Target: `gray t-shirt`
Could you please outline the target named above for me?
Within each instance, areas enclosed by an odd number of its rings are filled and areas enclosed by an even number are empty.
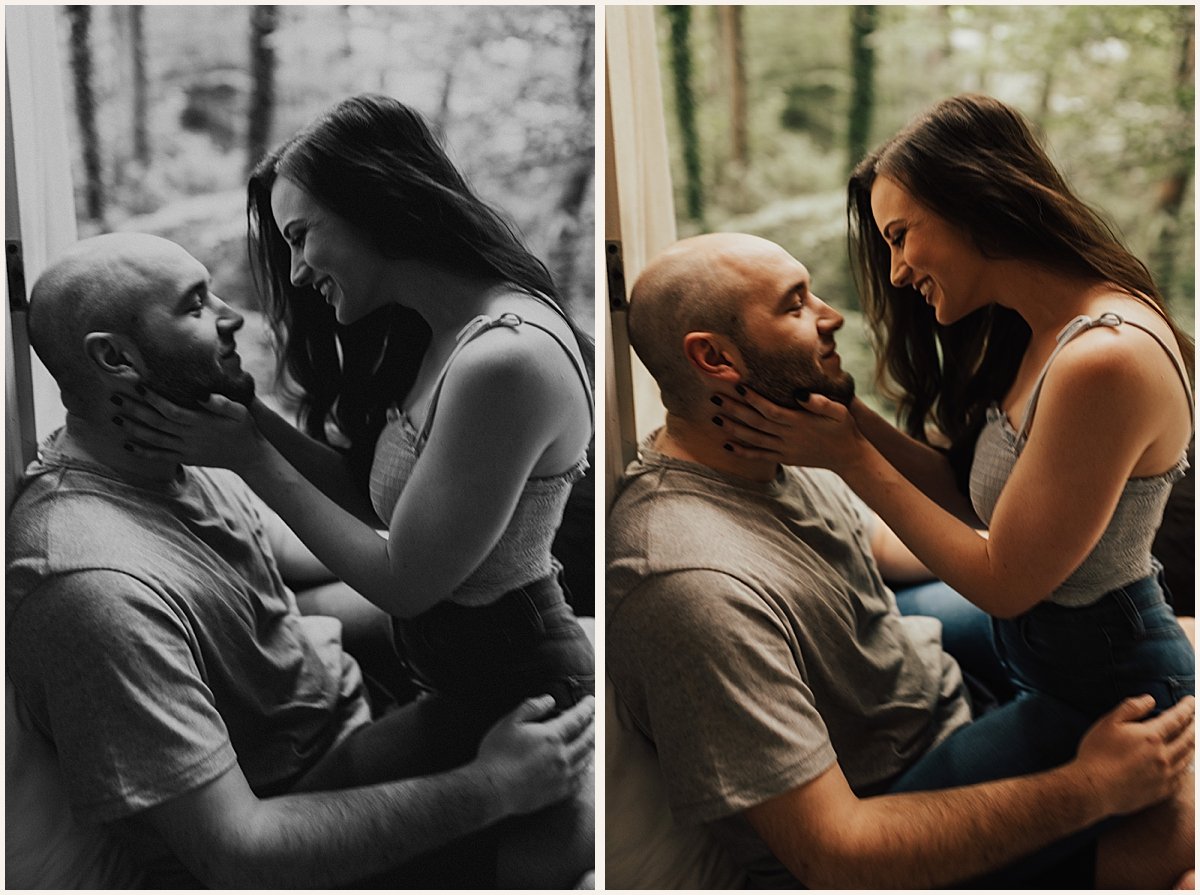
[[[608,673],[639,727],[655,743],[674,818],[682,824],[713,822],[713,830],[759,883],[794,884],[740,812],[812,780],[838,761],[852,788],[861,795],[877,792],[970,717],[959,668],[941,649],[939,626],[901,618],[872,558],[861,503],[834,473],[784,467],[773,482],[759,484],[722,475],[706,467],[669,458],[651,449],[652,435],[624,477],[608,524],[606,652]]]
[[[162,485],[133,485],[107,468],[60,455],[53,435],[29,469],[8,521],[6,552],[6,670],[34,725],[54,743],[75,816],[86,823],[116,822],[218,778],[236,761],[259,796],[285,791],[339,740],[370,718],[358,669],[334,635],[317,638],[281,579],[250,492],[238,477],[224,471],[184,468],[176,480]]]

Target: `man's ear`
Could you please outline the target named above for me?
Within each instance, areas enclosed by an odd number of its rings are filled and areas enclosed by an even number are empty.
[[[103,332],[92,332],[85,336],[85,352],[89,360],[103,376],[119,379],[131,385],[139,383],[142,378],[141,372],[143,365],[141,356],[135,345],[125,336],[117,333]]]
[[[690,332],[684,336],[684,352],[690,364],[704,376],[716,378],[735,384],[741,381],[743,365],[740,353],[726,336],[709,332]]]

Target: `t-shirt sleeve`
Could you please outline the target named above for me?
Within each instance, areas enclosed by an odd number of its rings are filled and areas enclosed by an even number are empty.
[[[703,569],[653,576],[627,596],[609,623],[609,675],[639,724],[655,745],[674,817],[682,823],[707,822],[748,808],[815,778],[836,761],[828,733],[800,671],[803,663],[795,639],[768,605],[753,589],[727,574]]]
[[[184,620],[154,589],[123,573],[89,570],[49,579],[23,601],[21,608],[9,621],[7,639],[9,675],[34,719],[54,742],[74,812],[85,822],[110,822],[148,808],[216,779],[237,761],[229,737],[200,669],[204,660]]]

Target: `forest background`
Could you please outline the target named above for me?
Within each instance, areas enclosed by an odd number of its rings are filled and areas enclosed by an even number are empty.
[[[1194,333],[1195,254],[1194,138],[1195,8],[1186,6],[660,6],[656,14],[679,236],[723,230],[755,233],[781,244],[811,269],[816,292],[849,314],[838,349],[871,403],[887,408],[872,392],[874,359],[857,309],[860,305],[846,250],[846,178],[854,162],[939,99],[961,92],[988,93],[1017,107],[1032,123],[1076,192],[1106,217],[1153,272],[1178,320]]]
[[[584,6],[160,6],[57,6],[67,100],[79,236],[116,230],[149,232],[177,241],[211,270],[215,291],[247,316],[238,348],[261,393],[287,406],[285,393],[275,390],[274,360],[246,256],[245,176],[261,156],[341,98],[365,91],[393,95],[424,113],[480,196],[507,215],[556,277],[571,316],[589,332],[594,329],[594,9]]]

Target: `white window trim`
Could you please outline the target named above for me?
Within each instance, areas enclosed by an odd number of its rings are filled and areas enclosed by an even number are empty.
[[[54,8],[47,6],[9,6],[4,10],[6,131],[5,138],[5,239],[19,241],[24,269],[26,291],[51,259],[77,239],[64,94]],[[15,483],[40,438],[62,424],[66,414],[54,381],[28,347],[20,295],[7,303],[5,344],[6,454],[6,506],[11,502]]]

